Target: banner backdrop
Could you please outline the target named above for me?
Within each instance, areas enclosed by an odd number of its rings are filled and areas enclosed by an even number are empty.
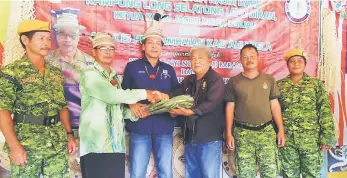
[[[192,73],[188,53],[191,46],[198,45],[207,45],[213,49],[213,60],[212,67],[224,77],[225,83],[232,76],[241,72],[242,68],[239,58],[239,51],[245,43],[253,43],[260,51],[261,62],[259,67],[262,71],[273,75],[277,79],[282,78],[288,74],[287,68],[282,55],[291,48],[299,46],[306,49],[310,58],[307,68],[308,75],[316,76],[318,53],[319,9],[317,1],[266,1],[254,0],[250,1],[222,0],[184,0],[168,1],[140,0],[135,1],[121,0],[86,0],[84,1],[35,1],[36,18],[50,21],[54,24],[56,20],[56,16],[64,12],[72,12],[77,14],[80,24],[86,27],[84,34],[91,35],[96,32],[110,32],[118,42],[116,48],[116,57],[113,66],[119,74],[122,74],[127,62],[141,58],[142,54],[139,42],[146,28],[151,22],[156,11],[160,10],[169,15],[164,21],[162,28],[165,36],[164,40],[165,46],[161,56],[161,60],[170,64],[175,68],[179,81],[182,81],[184,77]],[[91,46],[88,37],[80,37],[79,49],[87,53],[91,52]],[[78,126],[78,121],[73,120],[74,126]]]
[[[319,28],[318,23],[319,17],[318,2],[311,2],[299,3],[295,1],[266,1],[254,0],[250,1],[222,0],[191,0],[161,1],[145,0],[141,1],[115,0],[87,0],[83,1],[62,1],[58,3],[52,3],[48,1],[35,1],[36,18],[55,22],[55,15],[52,15],[52,10],[59,12],[68,9],[78,14],[79,22],[87,28],[83,33],[88,34],[95,32],[109,32],[118,40],[116,60],[114,66],[118,72],[122,73],[127,62],[142,57],[139,42],[145,30],[147,25],[151,23],[154,13],[158,10],[162,10],[164,14],[169,14],[163,25],[165,47],[161,59],[174,66],[179,77],[183,77],[191,73],[187,56],[190,47],[199,44],[206,45],[214,49],[214,61],[213,66],[223,77],[228,78],[240,72],[241,66],[239,59],[239,50],[244,44],[249,43],[255,44],[261,52],[262,65],[260,66],[261,70],[272,74],[277,78],[283,78],[287,73],[283,60],[283,53],[295,46],[300,46],[306,48],[311,59],[315,59],[308,65],[307,72],[311,75],[316,75],[316,60],[318,56],[318,34]],[[87,38],[82,38],[79,48],[88,53],[91,47]]]

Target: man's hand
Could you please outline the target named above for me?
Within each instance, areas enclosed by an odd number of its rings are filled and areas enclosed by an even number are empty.
[[[331,146],[323,145],[321,145],[321,151],[323,152],[328,150],[332,148]]]
[[[155,94],[155,92],[151,90],[146,90],[147,96],[147,100],[153,104],[157,104],[155,103],[159,102],[159,98],[158,94]]]
[[[140,118],[144,118],[149,116],[150,115],[152,114],[148,111],[148,105],[139,103],[135,103],[137,104],[130,104],[129,107],[132,114],[133,115],[136,117]]]
[[[178,115],[170,113],[170,117],[174,118],[178,116]]]
[[[20,144],[18,144],[16,145],[11,148],[10,149],[10,158],[13,163],[14,164],[18,166],[25,166],[27,162],[27,153],[23,146]]]
[[[228,149],[234,151],[235,150],[235,146],[234,137],[233,138],[232,134],[226,134],[226,145]]]
[[[192,115],[195,114],[191,109],[181,108],[183,107],[177,107],[176,109],[172,109],[169,113],[173,115],[182,115],[187,117]]]
[[[142,111],[143,116],[142,114],[143,117],[138,117],[141,118],[145,118],[151,115],[150,111],[149,113],[148,105],[146,104],[140,104],[139,102],[140,108]]]
[[[160,101],[163,100],[169,100],[170,98],[168,94],[162,93],[158,91],[153,91],[152,93],[157,95]]]
[[[277,141],[278,147],[284,147],[285,145],[285,140],[286,140],[285,136],[284,131],[279,131],[277,135]]]
[[[76,151],[77,150],[77,146],[74,136],[70,134],[68,134],[68,145],[67,143],[68,151],[69,155],[73,155]]]

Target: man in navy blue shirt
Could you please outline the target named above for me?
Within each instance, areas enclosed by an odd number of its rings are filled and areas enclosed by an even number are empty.
[[[147,167],[153,149],[157,170],[157,174],[159,178],[173,178],[172,167],[173,128],[174,130],[175,120],[171,118],[168,113],[147,116],[149,115],[143,112],[142,104],[148,104],[148,101],[141,101],[140,103],[129,106],[133,114],[142,118],[137,122],[127,122],[127,128],[130,133],[130,174],[131,178],[146,178]],[[159,57],[162,51],[163,42],[162,41],[163,36],[158,23],[160,18],[158,19],[155,18],[154,25],[148,28],[144,35],[144,39],[142,43],[142,49],[144,52],[144,57],[140,60],[129,62],[126,67],[122,85],[123,89],[142,89],[157,90],[164,93],[170,92],[178,83],[175,71],[173,67],[160,61]]]

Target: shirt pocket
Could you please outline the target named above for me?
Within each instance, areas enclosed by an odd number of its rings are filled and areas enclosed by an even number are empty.
[[[28,81],[27,81],[21,82],[22,88],[18,91],[17,95],[18,93],[17,97],[19,97],[21,101],[29,105],[33,105],[39,102],[42,98],[42,96],[46,94],[46,88],[44,88],[41,80],[40,79],[36,79],[38,80],[31,78],[33,79],[28,79]]]
[[[303,104],[314,105],[315,105],[316,101],[316,94],[315,89],[314,87],[306,86],[307,87],[302,87],[298,88],[302,91],[300,93],[301,101]]]
[[[168,78],[161,77],[160,79],[160,83],[159,90],[162,92],[169,92],[171,90],[172,86],[172,81],[171,77],[166,77]]]

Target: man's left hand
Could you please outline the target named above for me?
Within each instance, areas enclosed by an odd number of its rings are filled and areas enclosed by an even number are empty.
[[[160,101],[165,100],[163,101],[168,100],[170,99],[168,98],[170,98],[168,94],[162,93],[158,91],[153,91],[152,93],[158,96],[158,98]]]
[[[277,137],[277,141],[278,147],[284,147],[285,145],[285,140],[286,140],[285,136],[284,131],[280,131],[279,133],[278,131]]]
[[[68,137],[68,145],[67,143],[68,151],[69,155],[73,155],[76,151],[77,150],[77,146],[74,136],[69,134]]]
[[[195,114],[191,109],[181,108],[183,107],[177,107],[176,109],[172,109],[170,112],[170,114],[175,115],[180,115],[185,116],[187,117],[192,115]]]
[[[331,146],[323,145],[321,145],[321,151],[323,152],[328,150],[332,148]]]

